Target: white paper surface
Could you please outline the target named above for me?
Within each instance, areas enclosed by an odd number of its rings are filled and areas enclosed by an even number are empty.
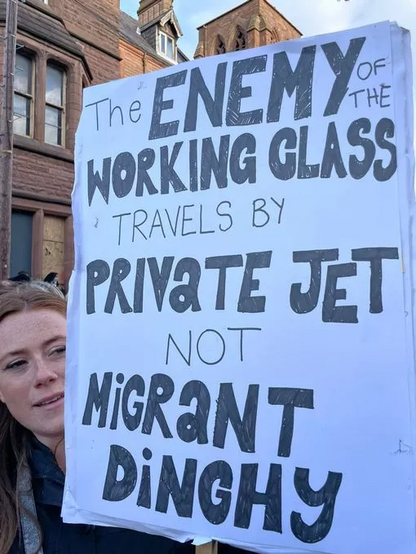
[[[70,289],[66,413],[67,475],[63,516],[65,521],[121,526],[165,535],[182,541],[207,536],[261,553],[408,554],[415,551],[414,439],[413,212],[413,168],[409,35],[388,22],[337,34],[310,38],[206,59],[88,89],[76,146],[76,181],[73,199],[76,263]],[[190,82],[199,83],[197,121],[194,127]],[[311,286],[311,264],[306,261],[311,254],[323,260]],[[226,173],[212,162],[221,144]],[[199,421],[193,441],[186,424],[195,425],[195,412]],[[171,74],[158,102],[154,94]],[[370,264],[368,248],[373,256],[385,258]],[[304,84],[312,74],[312,91]],[[165,136],[153,137],[151,127]],[[278,86],[286,78],[286,91]]]

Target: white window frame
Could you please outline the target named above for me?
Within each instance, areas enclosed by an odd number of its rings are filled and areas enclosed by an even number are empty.
[[[177,48],[174,39],[162,31],[159,31],[159,35],[158,39],[159,43],[159,53],[168,60],[173,63],[177,63]],[[166,41],[170,41],[172,42],[172,46],[173,56],[172,58],[167,55],[167,49],[165,46],[165,51],[163,51],[162,46],[162,36]],[[167,44],[167,42],[164,43]]]
[[[24,99],[30,103],[29,112],[29,132],[27,135],[26,133],[21,135],[14,130],[13,129],[13,134],[26,137],[33,138],[34,134],[34,116],[35,94],[35,77],[36,65],[34,57],[31,53],[25,52],[19,52],[19,56],[25,58],[29,61],[31,65],[30,86],[30,92],[21,92],[15,89],[14,89],[13,93],[13,97],[17,96]],[[15,119],[16,116],[13,108],[13,118]],[[17,61],[16,59],[15,72],[17,69]]]
[[[61,133],[61,141],[57,143],[53,143],[45,141],[46,144],[50,144],[53,146],[61,147],[65,148],[66,138],[66,98],[67,76],[67,72],[65,68],[56,63],[55,64],[53,60],[49,60],[46,65],[45,80],[45,93],[46,91],[46,81],[49,68],[55,69],[61,73],[62,77],[62,104],[58,105],[48,102],[45,97],[45,110],[49,107],[59,112],[61,117],[61,125],[60,129]],[[46,113],[45,118],[44,125],[46,130]]]

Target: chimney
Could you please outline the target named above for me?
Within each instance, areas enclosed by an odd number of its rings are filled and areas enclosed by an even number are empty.
[[[138,9],[137,13],[139,22],[139,26],[145,25],[145,24],[172,9],[173,9],[173,0],[140,0]]]

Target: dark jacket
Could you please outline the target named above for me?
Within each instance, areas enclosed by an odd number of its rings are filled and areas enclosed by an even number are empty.
[[[53,453],[45,446],[35,439],[32,444],[31,457],[29,461],[32,475],[33,490],[39,523],[43,534],[43,546],[44,554],[153,554],[194,554],[194,547],[189,544],[181,544],[165,538],[128,530],[96,526],[67,524],[63,523],[60,515],[63,498],[64,482],[64,475],[55,460]],[[9,554],[24,554],[24,548],[17,537]]]

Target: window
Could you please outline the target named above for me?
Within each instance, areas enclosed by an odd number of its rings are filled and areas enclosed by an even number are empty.
[[[54,145],[63,145],[64,112],[65,92],[65,72],[53,65],[48,64],[47,68],[46,83],[46,96],[45,119],[45,142]]]
[[[10,272],[11,277],[17,276],[19,272],[24,272],[31,276],[32,270],[32,237],[33,217],[33,213],[16,210],[12,210],[11,229],[11,249]]]
[[[69,206],[64,206],[53,203],[14,197],[13,202],[11,226],[11,247],[10,276],[14,277],[21,273],[25,273],[35,279],[44,278],[51,273],[58,273],[59,284],[64,284],[69,276],[70,269],[72,265],[72,258],[71,249],[66,248],[67,243],[72,242],[71,210]]]
[[[33,119],[33,88],[34,64],[31,57],[20,54],[16,54],[14,86],[13,130],[15,134],[30,136],[32,135]]]
[[[271,41],[272,43],[276,43],[280,41],[278,32],[276,28],[274,28],[271,33]]]
[[[58,273],[61,277],[65,271],[65,218],[45,213],[43,220],[43,248],[42,271],[42,275],[46,276],[51,273]]]
[[[215,54],[217,54],[217,55],[226,53],[226,49],[225,44],[221,36],[217,36],[215,50]]]
[[[46,144],[65,148],[67,141],[67,125],[69,128],[69,139],[72,139],[72,124],[67,112],[67,91],[73,80],[71,71],[67,72],[67,57],[60,54],[52,59],[38,51],[36,45],[32,50],[21,44],[17,46],[14,77],[13,116],[13,131],[20,143],[27,142],[28,138],[36,141],[32,146],[38,148],[41,142]],[[53,4],[53,0],[49,0],[49,5]],[[21,140],[22,135],[25,139]]]
[[[160,35],[160,52],[167,57],[172,60],[175,60],[175,48],[174,41],[172,38],[161,32]]]
[[[246,48],[246,37],[244,32],[239,26],[237,29],[235,43],[235,50],[237,51],[242,50]]]

